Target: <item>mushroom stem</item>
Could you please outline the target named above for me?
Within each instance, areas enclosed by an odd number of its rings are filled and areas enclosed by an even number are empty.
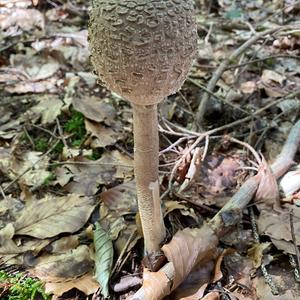
[[[163,218],[159,193],[159,180],[158,176],[159,150],[158,122],[157,115],[157,104],[146,106],[133,104],[134,142],[135,147],[134,154],[134,166],[138,204],[144,239],[146,254],[158,254],[160,251],[160,245],[164,240],[166,233]]]

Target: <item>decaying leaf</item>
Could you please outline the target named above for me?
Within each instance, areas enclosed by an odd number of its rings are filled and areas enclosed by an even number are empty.
[[[287,253],[295,254],[295,250],[293,244],[292,239],[290,221],[291,223],[291,218],[290,214],[293,213],[293,224],[296,240],[297,246],[300,246],[300,208],[291,205],[287,205],[280,210],[262,210],[257,221],[259,232],[270,237],[272,241],[279,249],[284,251]]]
[[[261,243],[257,244],[254,244],[248,251],[248,256],[252,258],[253,264],[255,268],[259,268],[261,266],[264,252],[271,247],[271,243]]]
[[[91,251],[87,245],[81,245],[74,249],[70,250],[64,253],[59,254],[55,255],[54,254],[41,256],[37,259],[37,263],[31,271],[33,274],[42,280],[48,282],[63,282],[74,279],[87,273],[91,271],[94,264],[91,255]]]
[[[137,213],[137,201],[136,196],[135,181],[129,181],[131,182],[124,183],[101,193],[100,197],[102,202],[100,206],[100,213],[101,219],[100,223],[103,228],[108,232],[109,236],[114,242],[114,246],[117,254],[121,253],[133,232],[136,232],[137,226],[134,221],[126,221],[124,217],[127,215],[133,215]],[[141,238],[140,234],[135,234],[135,235],[127,249],[128,252],[136,244],[137,240]]]
[[[66,252],[66,251],[74,249],[79,246],[80,241],[79,240],[79,236],[75,235],[71,235],[69,236],[63,237],[53,242],[46,247],[47,252],[56,254]]]
[[[97,97],[87,97],[83,98],[75,97],[72,99],[72,103],[75,109],[80,112],[87,118],[93,121],[98,122],[103,122],[107,125],[111,125],[115,122],[116,112],[115,108],[109,103]]]
[[[62,294],[75,288],[81,291],[87,295],[89,295],[95,293],[99,289],[99,285],[98,283],[93,277],[91,273],[82,276],[78,278],[74,278],[70,280],[62,282],[46,282],[45,285],[45,291],[50,294],[53,294],[57,296],[61,296]]]
[[[92,141],[90,142],[90,146],[93,148],[102,148],[111,145],[115,144],[122,136],[122,132],[115,131],[113,127],[107,127],[99,123],[92,122],[86,119],[85,121],[85,125],[87,132],[91,134],[91,137],[93,137]]]
[[[93,161],[81,156],[79,156],[73,159],[69,160],[70,164],[66,163],[63,167],[56,169],[57,179],[58,183],[66,184],[72,177],[72,181],[65,186],[65,190],[69,191],[69,192],[81,195],[93,195],[97,192],[99,185],[110,184],[115,178],[119,178],[123,179],[132,175],[133,164],[132,160],[116,150],[109,153],[105,153],[100,159]]]
[[[50,123],[54,122],[57,116],[59,115],[64,104],[59,98],[58,96],[49,95],[45,95],[45,96],[38,99],[39,103],[35,106],[31,108],[31,109],[28,113],[31,118],[39,118],[41,115],[41,123],[44,124]],[[34,116],[30,116],[31,112],[35,115]]]
[[[95,225],[96,227],[94,233],[95,258],[95,277],[101,286],[101,292],[105,298],[109,296],[109,288],[108,284],[112,268],[113,258],[113,245],[111,240],[106,232],[102,228],[98,221]]]
[[[0,170],[9,177],[13,180],[21,176],[18,181],[21,183],[30,186],[37,187],[43,184],[45,179],[51,174],[47,169],[48,167],[49,157],[46,156],[42,157],[43,153],[35,151],[26,151],[22,153],[22,156],[18,155],[13,149],[0,149]]]
[[[21,235],[26,235],[38,238],[44,238],[56,236],[58,234],[67,232],[72,233],[77,231],[86,223],[96,204],[91,198],[85,197],[80,197],[77,195],[70,195],[63,197],[56,197],[52,195],[47,195],[46,197],[40,200],[33,200],[27,203],[20,216],[14,225],[16,229],[16,234]]]

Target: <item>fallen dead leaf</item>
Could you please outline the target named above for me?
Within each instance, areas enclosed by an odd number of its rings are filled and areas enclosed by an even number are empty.
[[[300,208],[293,205],[286,204],[281,210],[261,210],[260,214],[258,218],[257,222],[259,233],[269,236],[274,244],[281,250],[285,251],[287,253],[295,254],[295,250],[292,241],[290,221],[290,213],[293,213],[293,223],[297,246],[300,246]]]
[[[71,280],[62,282],[46,282],[45,285],[45,289],[46,293],[53,294],[57,296],[61,296],[62,294],[75,288],[81,291],[86,295],[90,295],[96,292],[99,288],[100,287],[98,282],[94,279],[92,274],[90,273],[91,274],[86,274],[78,278],[75,278]]]
[[[92,122],[86,119],[85,122],[85,127],[87,132],[91,134],[92,137],[94,137],[90,143],[89,142],[90,145],[93,149],[98,148],[102,148],[111,145],[115,144],[117,141],[121,139],[123,135],[122,132],[118,132],[116,131],[111,127],[107,127],[99,123]]]
[[[21,214],[14,225],[15,226],[17,235],[26,235],[38,238],[46,238],[55,236],[59,234],[68,232],[71,233],[75,232],[81,228],[87,221],[95,207],[96,203],[94,203],[93,199],[86,197],[81,197],[72,194],[64,197],[56,197],[52,195],[46,195],[46,197],[40,200],[32,200],[31,202],[27,203]]]
[[[279,201],[279,191],[277,181],[268,164],[264,158],[263,156],[262,158],[262,163],[259,167],[258,173],[261,177],[259,185],[255,196],[255,200],[259,205],[273,207],[278,207],[280,206]]]
[[[176,233],[170,242],[162,247],[162,250],[170,262],[174,263],[174,277],[172,289],[174,290],[186,277],[197,264],[204,259],[207,260],[213,259],[213,258],[217,253],[216,248],[217,250],[218,239],[208,225],[204,225],[199,229],[191,229],[187,228],[183,230]],[[205,248],[209,251],[204,251]]]
[[[87,97],[83,98],[75,97],[73,98],[72,103],[75,109],[80,112],[87,118],[93,121],[98,122],[103,122],[107,125],[113,125],[115,121],[116,115],[116,111],[114,107],[108,102],[104,100],[97,97]]]
[[[42,280],[46,282],[65,282],[73,279],[83,275],[91,271],[94,265],[91,252],[87,245],[81,245],[74,249],[70,250],[64,253],[58,254],[44,255],[38,258],[37,257],[37,262],[33,269],[29,271]]]
[[[27,113],[28,117],[31,119],[35,119],[41,117],[41,122],[42,124],[46,124],[54,122],[56,118],[60,115],[61,111],[62,106],[63,107],[64,103],[60,100],[59,96],[53,95],[44,95],[38,99],[39,103],[31,108]]]

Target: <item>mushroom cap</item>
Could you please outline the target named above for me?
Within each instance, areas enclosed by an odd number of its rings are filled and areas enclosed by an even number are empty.
[[[178,91],[182,85],[192,64],[197,48],[197,31],[193,0],[93,0],[89,28],[89,39],[92,63],[98,75],[107,87],[132,103],[142,105],[149,105],[158,103],[165,97]]]

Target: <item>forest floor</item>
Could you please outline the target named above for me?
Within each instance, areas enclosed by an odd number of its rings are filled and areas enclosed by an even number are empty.
[[[54,299],[102,299],[99,281],[104,294],[109,293],[113,299],[124,299],[135,292],[142,284],[142,267],[143,243],[137,210],[133,172],[132,111],[128,103],[99,84],[90,64],[87,36],[88,0],[0,0],[0,299],[47,299],[37,278],[43,282],[46,292]],[[159,108],[160,136],[160,176],[165,220],[169,239],[177,232],[185,228],[196,228],[209,221],[237,192],[245,181],[260,172],[267,174],[250,204],[245,208],[237,226],[221,238],[212,258],[197,268],[168,299],[263,299],[300,299],[300,258],[298,248],[300,244],[300,187],[299,156],[286,158],[296,162],[282,180],[275,180],[268,168],[281,151],[291,129],[297,125],[300,109],[300,1],[293,0],[213,1],[197,0],[197,18],[199,39],[197,58],[181,91],[162,102]],[[187,265],[185,254],[177,260]],[[28,294],[22,294],[20,279]],[[200,103],[208,99],[204,110]],[[292,142],[298,148],[296,137]]]

